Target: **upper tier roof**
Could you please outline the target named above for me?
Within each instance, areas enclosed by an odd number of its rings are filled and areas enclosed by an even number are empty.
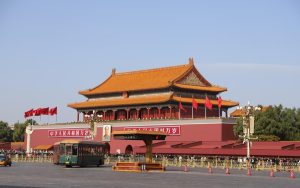
[[[94,88],[86,90],[80,91],[79,93],[86,96],[109,93],[118,93],[126,91],[137,91],[146,90],[167,88],[171,86],[175,86],[182,88],[187,89],[199,90],[215,92],[219,92],[226,91],[226,88],[216,86],[212,86],[197,70],[194,65],[193,61],[190,57],[188,64],[176,66],[167,67],[137,71],[128,72],[120,73],[116,73],[114,68],[109,78],[99,85]],[[187,84],[178,83],[175,85],[175,81],[176,82],[188,75],[192,70],[194,74],[201,83],[200,87],[191,87],[191,85]]]

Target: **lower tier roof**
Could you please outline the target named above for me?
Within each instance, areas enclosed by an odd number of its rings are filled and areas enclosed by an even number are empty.
[[[101,99],[97,99],[89,100],[82,102],[68,104],[69,107],[76,109],[84,109],[93,108],[110,107],[122,106],[139,105],[147,105],[164,103],[169,102],[179,102],[192,104],[192,98],[184,98],[175,96],[174,97],[172,93],[166,93],[168,94],[152,95],[146,95],[133,97],[125,98],[117,98]],[[222,106],[225,107],[232,107],[237,106],[240,104],[238,102],[226,100],[222,100]],[[198,104],[203,104],[205,103],[205,99],[195,99]],[[216,100],[210,100],[213,105],[218,105],[218,101]]]

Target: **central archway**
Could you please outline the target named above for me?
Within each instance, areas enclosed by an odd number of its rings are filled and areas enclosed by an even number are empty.
[[[133,153],[133,147],[131,145],[127,145],[126,149],[125,150],[125,154],[130,155],[134,154]]]

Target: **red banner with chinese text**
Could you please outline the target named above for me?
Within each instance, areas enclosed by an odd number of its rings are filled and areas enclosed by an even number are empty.
[[[141,126],[137,126],[133,127],[124,127],[124,131],[131,130],[135,130],[152,131],[160,131],[165,133],[171,136],[177,136],[181,134],[181,127],[179,126],[147,126],[139,127]]]
[[[90,134],[90,130],[88,129],[57,129],[55,130],[48,130],[48,137],[64,137],[68,138],[75,137],[82,137],[89,136]]]

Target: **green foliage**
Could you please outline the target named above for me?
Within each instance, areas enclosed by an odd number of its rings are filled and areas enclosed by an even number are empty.
[[[13,139],[14,142],[23,142],[24,140],[26,127],[30,124],[35,124],[33,125],[37,124],[36,121],[32,120],[33,119],[29,119],[27,120],[23,123],[16,123],[14,124]]]
[[[235,136],[237,137],[241,135],[243,135],[243,128],[242,124],[243,120],[242,122],[242,117],[241,117],[237,119],[237,123],[238,124],[234,125],[233,130]]]
[[[12,134],[13,132],[6,122],[0,121],[0,142],[11,142],[12,140]]]
[[[16,142],[20,142],[24,141],[24,139],[26,127],[28,124],[32,124],[36,125],[37,124],[35,120],[30,119],[28,120],[27,120],[23,123],[15,123],[14,126],[14,130],[11,129],[6,122],[0,121],[0,142],[12,142],[12,141]]]
[[[258,135],[258,141],[279,141],[280,139],[280,138],[274,135]]]
[[[259,138],[259,140],[272,140],[276,141],[279,137],[280,140],[300,140],[300,109],[290,108],[284,108],[281,105],[269,107],[266,111],[262,112],[255,112],[255,133]],[[234,125],[234,131],[235,135],[243,135],[242,118],[238,118],[236,127]]]
[[[24,123],[26,126],[30,124],[31,125],[37,125],[37,122],[35,120],[31,119],[27,119]]]
[[[15,123],[14,125],[13,140],[15,142],[22,142],[24,141],[24,137],[26,126],[26,124],[22,123]]]

